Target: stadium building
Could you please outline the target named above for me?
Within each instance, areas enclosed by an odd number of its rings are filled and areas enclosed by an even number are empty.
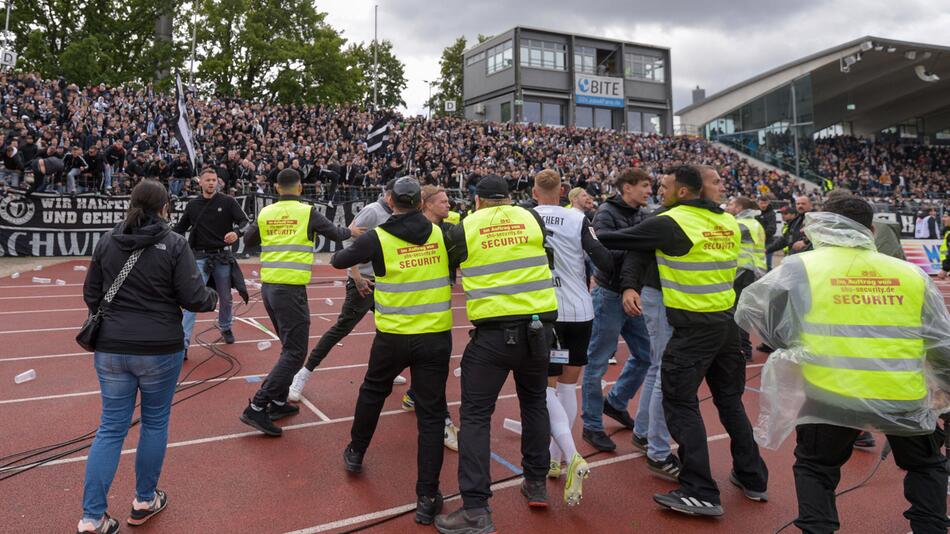
[[[948,47],[892,40],[868,36],[808,56],[773,69],[704,98],[701,90],[694,92],[694,103],[678,111],[680,129],[717,141],[804,178],[817,181],[816,169],[810,168],[812,159],[804,156],[816,138],[849,135],[880,140],[897,139],[911,143],[950,144],[950,56]]]
[[[476,120],[527,122],[667,134],[672,132],[672,91],[669,48],[527,27],[516,27],[472,48],[464,53],[463,105],[465,118]]]

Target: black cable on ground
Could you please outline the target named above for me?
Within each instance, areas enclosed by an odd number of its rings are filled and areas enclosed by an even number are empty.
[[[363,525],[341,532],[341,534],[351,534],[364,531],[371,528],[375,527],[417,511],[415,507],[405,511],[397,513],[375,521],[371,523]],[[494,485],[520,478],[524,475],[516,474],[492,481],[490,485]],[[586,460],[601,454],[605,454],[605,451],[596,451],[582,457]],[[761,375],[761,370],[745,379],[746,383]],[[460,492],[442,497],[446,500],[460,496]],[[607,436],[610,437],[622,431],[627,430],[624,428],[619,428]],[[700,404],[712,398],[711,394],[699,400]]]
[[[173,406],[213,389],[237,375],[241,369],[241,363],[231,354],[217,346],[217,340],[209,342],[202,337],[217,327],[213,325],[195,335],[195,340],[198,345],[208,349],[212,354],[197,364],[179,379],[175,394],[178,395],[183,392],[197,388],[201,388],[183,397],[178,397],[172,402]],[[0,457],[0,461],[6,461],[0,468],[0,482],[35,468],[82,451],[90,447],[97,430],[93,431],[60,443],[48,445]],[[217,356],[229,364],[227,369],[213,376],[196,381],[190,384],[185,384],[193,372]],[[256,306],[256,301],[251,301],[259,296],[260,292],[250,295],[249,302],[235,317],[241,317],[249,313]],[[136,418],[130,424],[130,429],[140,423],[140,418]],[[64,451],[62,449],[79,444],[83,444]],[[41,458],[28,463],[23,462],[37,457]]]

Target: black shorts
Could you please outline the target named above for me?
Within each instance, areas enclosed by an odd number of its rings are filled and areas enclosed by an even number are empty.
[[[565,365],[576,366],[585,366],[588,362],[587,352],[591,336],[593,320],[583,322],[555,322],[555,331],[557,338],[552,344],[553,349],[559,345],[561,349],[569,351],[569,362]],[[549,363],[548,370],[548,377],[562,375],[564,364],[557,364]]]

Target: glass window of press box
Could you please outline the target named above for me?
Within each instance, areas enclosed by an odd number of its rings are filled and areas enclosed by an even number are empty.
[[[520,57],[521,65],[527,67],[557,70],[566,70],[566,44],[539,40],[527,39],[522,39],[521,44]]]
[[[596,69],[596,49],[592,47],[576,46],[575,47],[574,59],[576,72],[594,74]]]
[[[627,130],[634,133],[657,134],[662,134],[662,115],[658,113],[632,110],[627,110]]]
[[[709,139],[719,141],[756,158],[807,178],[813,178],[808,158],[798,157],[812,144],[815,133],[813,119],[813,101],[810,75],[806,75],[747,103],[703,125],[702,132]]]
[[[487,74],[490,75],[505,69],[513,65],[513,52],[511,39],[506,41],[490,49],[486,52],[487,62]]]
[[[633,79],[660,82],[665,82],[665,68],[663,58],[631,53],[624,53],[624,76],[628,79]]]
[[[523,105],[524,121],[530,123],[542,123],[546,125],[551,125],[560,126],[564,125],[564,105],[550,102],[542,102],[526,100]]]

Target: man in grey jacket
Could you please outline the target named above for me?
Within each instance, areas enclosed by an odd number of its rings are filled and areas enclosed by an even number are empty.
[[[363,318],[374,306],[373,290],[374,280],[374,271],[371,263],[364,263],[351,268],[348,273],[345,299],[340,313],[335,324],[323,335],[311,352],[304,366],[295,376],[289,391],[288,400],[299,401],[302,391],[314,370],[323,360],[337,343],[350,333]],[[383,195],[375,202],[365,206],[355,217],[353,221],[354,225],[370,230],[387,221],[393,214],[388,202],[395,179],[391,179],[385,186]],[[397,383],[405,383],[404,377],[397,377]],[[344,247],[348,247],[353,240],[344,241]]]

